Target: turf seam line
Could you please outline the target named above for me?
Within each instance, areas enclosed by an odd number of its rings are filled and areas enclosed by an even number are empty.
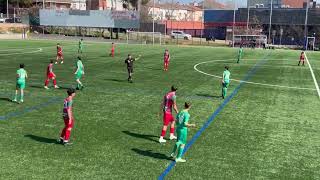
[[[61,101],[61,98],[54,97],[54,98],[49,99],[49,101],[47,101],[38,105],[33,106],[31,107],[25,108],[25,109],[21,111],[17,111],[11,112],[3,116],[0,116],[0,121],[2,120],[6,120],[10,118],[20,116],[29,112],[30,112],[41,109],[50,105],[53,104],[58,103],[56,102]]]
[[[245,84],[245,81],[249,80],[255,73],[260,65],[264,63],[267,59],[265,58],[268,57],[270,53],[269,53],[263,57],[262,60],[253,66],[246,75],[244,79],[240,81],[240,83],[234,90],[231,94],[231,95],[226,98],[223,102],[223,103],[219,105],[219,106],[204,124],[196,133],[192,138],[187,144],[184,149],[183,154],[187,153],[186,152],[194,143],[200,136],[208,127],[214,120],[217,116],[230,101],[238,92],[241,87]],[[176,163],[175,161],[172,161],[167,167],[161,174],[158,178],[158,180],[162,180],[166,178],[164,177],[172,170]]]
[[[316,79],[312,68],[310,63],[309,62],[308,58],[306,53],[305,52],[305,57],[309,67],[312,77],[314,81],[315,86],[317,90],[318,96],[320,99],[320,91],[318,83]]]

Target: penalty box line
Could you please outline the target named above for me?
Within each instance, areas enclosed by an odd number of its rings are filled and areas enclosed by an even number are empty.
[[[309,61],[306,53],[305,52],[305,57],[308,64],[309,70],[310,68],[311,75],[313,79],[315,85],[318,95],[319,99],[320,97],[320,91],[318,83],[315,77],[314,72]]]
[[[247,81],[254,75],[260,66],[268,60],[267,57],[271,54],[269,53],[268,53],[256,64],[251,68],[242,81],[240,81],[240,83],[234,90],[231,94],[231,95],[226,98],[223,102],[214,112],[204,124],[196,133],[192,138],[187,144],[184,149],[183,154],[185,154],[191,147],[200,136],[209,126],[215,119],[218,115],[231,100],[238,92],[240,89],[245,83]],[[174,167],[176,165],[176,161],[172,161],[162,173],[158,178],[158,180],[164,180],[165,178]]]

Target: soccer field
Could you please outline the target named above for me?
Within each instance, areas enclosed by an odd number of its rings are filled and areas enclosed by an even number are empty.
[[[58,84],[62,88],[45,90],[43,87],[47,65],[50,59],[55,59],[57,41],[2,41],[0,43],[0,168],[0,179],[155,179],[164,177],[166,179],[320,179],[320,122],[320,101],[308,65],[297,67],[300,51],[282,50],[244,50],[244,58],[238,65],[236,61],[237,49],[227,48],[215,48],[164,46],[116,45],[116,54],[114,58],[109,57],[110,44],[85,42],[83,61],[86,71],[85,77],[82,81],[86,87],[83,91],[77,91],[74,103],[75,126],[71,135],[72,146],[65,146],[55,143],[64,125],[62,118],[63,99],[67,96],[65,89],[76,86],[73,73],[77,52],[77,42],[67,41],[60,42],[64,48],[65,63],[54,66]],[[169,156],[174,144],[171,140],[162,146],[158,141],[162,126],[162,118],[158,117],[159,107],[163,97],[173,84],[178,86],[177,97],[178,109],[182,109],[185,101],[190,101],[192,105],[190,122],[198,126],[190,130],[188,136],[189,143],[185,155],[186,163],[174,164]],[[25,93],[25,103],[19,104],[10,102],[14,94],[16,73],[20,63],[24,63],[29,76]],[[226,100],[221,98],[221,80],[215,76],[222,76],[225,65],[229,65],[232,79]],[[134,83],[127,83],[127,72],[124,61],[129,52],[135,57],[141,53],[141,59],[135,62]],[[307,52],[308,57],[316,78],[320,82],[320,54],[316,52]],[[171,56],[171,62],[168,73],[163,71],[162,59],[165,47],[169,49]]]

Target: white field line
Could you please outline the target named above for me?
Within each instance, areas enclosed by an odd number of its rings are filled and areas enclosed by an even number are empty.
[[[305,52],[305,57],[309,67],[312,77],[314,81],[315,85],[319,98],[320,98],[320,91],[318,83],[316,79],[312,68],[310,63],[309,62],[308,58],[306,53]]]
[[[297,87],[285,86],[270,84],[259,83],[255,82],[245,81],[234,79],[230,79],[230,80],[238,82],[242,82],[244,83],[258,85],[271,87],[275,87],[291,89],[307,90],[311,90],[313,91],[317,89],[309,88]],[[197,68],[199,65],[208,63],[218,61],[222,61],[235,60],[233,59],[227,59],[223,60],[217,60],[202,62],[195,65],[194,66],[194,70],[195,70],[200,73],[205,75],[210,76],[221,79],[223,77],[216,75],[210,74],[202,71]]]
[[[44,46],[46,47],[36,48],[38,47],[32,48],[27,48],[11,49],[1,49],[0,52],[6,51],[10,52],[11,51],[26,50],[33,49],[38,49],[33,51],[27,52],[17,52],[19,53],[15,52],[17,53],[13,52],[13,53],[0,54],[0,56],[9,56],[13,55],[26,54],[31,54],[41,52],[44,50],[42,49],[51,48],[55,48],[55,46]],[[78,46],[76,45],[68,45],[64,46],[64,52],[66,51],[65,49],[73,46]],[[90,46],[92,45],[87,45]]]
[[[13,55],[26,54],[31,54],[35,53],[42,52],[42,48],[33,48],[38,50],[28,52],[24,52],[14,53],[0,54],[0,56],[9,56]]]

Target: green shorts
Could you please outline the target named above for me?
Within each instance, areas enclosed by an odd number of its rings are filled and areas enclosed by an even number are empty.
[[[229,82],[225,82],[222,84],[223,88],[228,88],[230,83]]]
[[[187,144],[187,133],[188,135],[187,131],[188,133],[187,129],[177,129],[177,142],[180,142],[182,144]]]
[[[79,72],[75,74],[75,79],[81,79],[82,75],[82,72]]]
[[[25,82],[21,82],[17,81],[16,86],[17,89],[25,89],[26,83]]]

